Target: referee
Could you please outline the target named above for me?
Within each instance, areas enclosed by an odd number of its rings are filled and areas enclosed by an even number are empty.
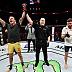
[[[45,18],[41,18],[40,20],[40,24],[37,24],[33,23],[33,22],[29,16],[30,15],[26,14],[27,19],[32,25],[35,29],[36,37],[36,62],[35,66],[36,68],[39,62],[39,57],[40,49],[42,48],[44,56],[44,59],[47,66],[49,66],[49,64],[47,60],[47,47],[49,46],[50,38],[49,30],[45,25]],[[46,41],[47,39],[48,41],[49,42]]]

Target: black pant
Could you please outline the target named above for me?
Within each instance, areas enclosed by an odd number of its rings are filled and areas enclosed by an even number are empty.
[[[33,39],[28,39],[28,52],[30,49],[30,43],[32,40],[33,43],[33,47],[35,51],[35,40]]]
[[[38,64],[39,60],[39,55],[41,47],[42,47],[43,52],[44,56],[45,63],[47,63],[47,45],[46,47],[47,42],[44,40],[45,41],[36,40],[36,64]]]

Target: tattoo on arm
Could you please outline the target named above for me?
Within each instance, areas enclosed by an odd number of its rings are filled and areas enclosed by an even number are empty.
[[[5,26],[6,22],[0,18],[0,23],[4,26]]]
[[[24,13],[23,11],[22,16],[19,20],[20,24],[21,25],[23,21],[25,16],[25,11]]]
[[[22,16],[19,20],[19,21],[21,25],[23,21]]]
[[[33,22],[29,15],[27,13],[26,16],[29,23],[33,24]]]

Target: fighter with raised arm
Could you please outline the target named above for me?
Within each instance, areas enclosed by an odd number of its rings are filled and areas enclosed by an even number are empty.
[[[6,72],[9,72],[12,68],[13,54],[15,48],[16,53],[17,52],[21,62],[23,69],[25,69],[25,67],[23,63],[23,58],[21,52],[22,49],[19,42],[20,40],[19,29],[20,31],[20,24],[21,26],[25,16],[25,10],[22,14],[22,17],[20,18],[18,23],[16,23],[16,21],[15,17],[11,16],[9,18],[9,23],[11,24],[8,24],[3,20],[0,18],[0,23],[4,26],[6,26],[8,35],[8,51],[9,55],[10,67]]]

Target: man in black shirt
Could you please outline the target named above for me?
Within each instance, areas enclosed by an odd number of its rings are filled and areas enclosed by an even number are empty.
[[[7,30],[8,29],[5,30],[6,34],[6,39],[8,43],[8,41]],[[16,52],[14,48],[15,55],[16,54],[18,53]],[[8,52],[7,55],[9,55]]]
[[[49,30],[48,29],[45,25],[45,18],[41,18],[40,20],[40,24],[37,24],[33,23],[33,22],[29,16],[30,15],[26,14],[27,19],[32,25],[35,29],[36,37],[36,62],[35,67],[37,67],[39,60],[39,55],[41,47],[42,47],[43,52],[44,56],[44,59],[47,66],[49,66],[49,64],[47,60],[47,47],[49,46],[50,38]],[[46,40],[48,39],[48,44]]]
[[[21,18],[20,18],[18,23],[16,23],[16,21],[14,17],[12,16],[9,17],[9,23],[11,24],[8,24],[0,18],[0,22],[3,26],[7,26],[6,27],[8,31],[7,30],[8,36],[8,51],[9,55],[10,67],[6,72],[9,72],[12,68],[13,54],[14,50],[15,48],[15,50],[18,54],[19,58],[20,58],[23,69],[25,69],[25,67],[23,63],[23,58],[21,54],[21,50],[22,50],[19,42],[20,40],[19,29],[20,31],[20,26],[22,23],[25,16],[25,11],[24,11]]]

